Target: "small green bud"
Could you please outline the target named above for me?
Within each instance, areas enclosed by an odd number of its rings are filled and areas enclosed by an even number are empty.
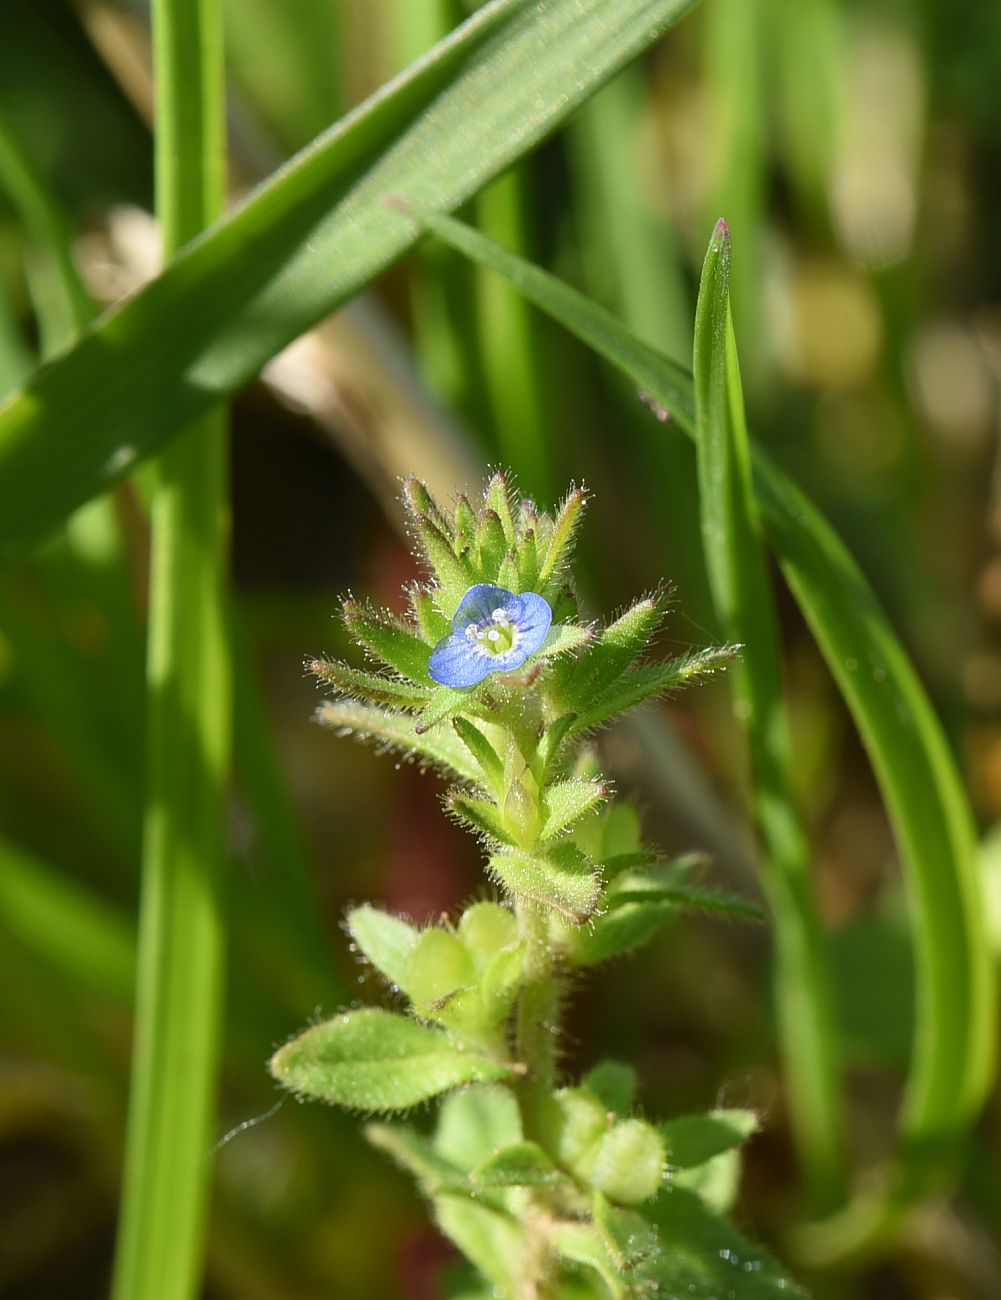
[[[627,1119],[615,1123],[601,1138],[594,1154],[589,1175],[589,1182],[612,1200],[624,1204],[633,1205],[652,1197],[660,1187],[666,1157],[663,1141],[654,1126],[637,1119]]]

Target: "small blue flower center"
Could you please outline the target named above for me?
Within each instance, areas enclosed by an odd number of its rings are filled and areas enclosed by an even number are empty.
[[[489,618],[469,625],[465,630],[466,639],[482,654],[492,656],[505,654],[516,647],[520,637],[519,629],[503,608],[495,608]]]

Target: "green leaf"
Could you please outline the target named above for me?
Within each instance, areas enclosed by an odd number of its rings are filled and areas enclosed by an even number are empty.
[[[663,616],[659,600],[647,598],[638,602],[612,623],[602,630],[599,637],[567,672],[564,685],[566,694],[563,702],[568,708],[585,706],[598,696],[630,667],[648,644]]]
[[[432,683],[428,673],[429,650],[425,642],[397,620],[371,610],[353,600],[344,600],[343,605],[343,617],[345,625],[352,638],[361,644],[375,657],[411,681],[427,686]]]
[[[487,1188],[522,1186],[548,1186],[564,1177],[544,1151],[535,1142],[524,1141],[499,1150],[477,1165],[471,1172],[470,1178],[474,1184]]]
[[[663,902],[641,903],[634,902],[613,908],[592,920],[589,928],[574,933],[569,952],[570,963],[576,966],[589,965],[633,952],[651,939],[667,924],[676,918],[678,910],[675,905]]]
[[[592,643],[594,639],[594,632],[590,627],[567,623],[560,623],[551,628],[542,646],[532,659],[550,659],[570,654]]]
[[[377,1008],[344,1013],[308,1029],[277,1051],[270,1061],[271,1072],[279,1083],[293,1092],[349,1108],[370,1111],[406,1110],[422,1101],[465,1084],[503,1078],[513,1072],[510,1065],[469,1049],[461,1040],[448,1033]]]
[[[462,940],[449,931],[439,927],[433,927],[421,932],[408,954],[400,985],[421,1014],[436,1010],[462,989],[468,988],[474,980],[474,969],[471,955]]]
[[[657,1253],[660,1248],[657,1232],[646,1218],[637,1212],[612,1205],[604,1194],[597,1190],[593,1197],[593,1219],[602,1236],[607,1248],[620,1269],[628,1270]]]
[[[493,842],[515,846],[515,840],[496,804],[491,800],[476,797],[460,791],[450,791],[447,797],[446,805],[449,811],[454,817],[477,833],[485,835]]]
[[[407,1126],[370,1123],[364,1127],[365,1136],[370,1143],[390,1156],[400,1166],[415,1176],[430,1195],[444,1189],[461,1192],[468,1189],[468,1180],[465,1172],[439,1155],[429,1140]]]
[[[600,878],[584,855],[572,844],[554,845],[545,855],[531,855],[517,851],[498,853],[490,858],[489,871],[510,892],[559,913],[566,920],[580,924],[592,914],[600,895]]]
[[[857,564],[816,508],[759,447],[751,446],[752,488],[764,529],[866,744],[897,837],[914,915],[918,1021],[901,1127],[900,1161],[885,1191],[812,1245],[828,1257],[849,1253],[891,1227],[894,1213],[940,1176],[978,1112],[993,1077],[995,1055],[994,974],[975,869],[972,813],[951,752],[919,679]],[[628,376],[673,418],[671,423],[693,438],[695,429],[692,381],[685,369],[636,339],[611,315],[551,275],[506,252],[461,223],[437,215],[424,220],[440,239],[515,282],[522,293]]]
[[[596,1225],[573,1221],[556,1222],[549,1231],[554,1248],[567,1261],[594,1271],[604,1284],[613,1300],[623,1300],[628,1293],[629,1279],[610,1247],[603,1232]]]
[[[483,732],[473,722],[462,716],[455,716],[452,721],[452,726],[478,765],[489,789],[497,790],[503,778],[503,765],[495,749]]]
[[[470,692],[442,685],[438,685],[427,698],[427,702],[418,716],[415,731],[418,736],[422,736],[440,723],[453,716],[460,710],[470,706]]]
[[[647,665],[623,674],[607,689],[595,697],[578,710],[573,730],[578,733],[600,725],[639,705],[686,685],[697,679],[712,675],[728,667],[738,655],[735,647],[724,646],[705,648],[663,663]]]
[[[49,530],[77,504],[107,487],[146,455],[255,375],[270,357],[369,283],[416,241],[419,227],[385,201],[389,194],[434,210],[455,208],[548,135],[623,64],[646,49],[692,6],[693,0],[547,0],[493,0],[421,61],[322,136],[201,239],[186,249],[160,278],[122,305],[44,372],[0,416],[0,553],[6,555]]]
[[[641,1279],[658,1284],[662,1294],[689,1297],[693,1300],[718,1300],[722,1295],[737,1300],[785,1300],[805,1293],[792,1284],[780,1266],[765,1252],[742,1237],[723,1220],[711,1212],[695,1193],[677,1187],[665,1188],[643,1213],[656,1227],[662,1248],[656,1256],[639,1268]]]
[[[720,1153],[702,1164],[677,1171],[671,1175],[671,1185],[696,1193],[706,1206],[716,1214],[723,1215],[730,1213],[738,1199],[742,1169],[741,1152],[735,1148]]]
[[[375,707],[351,701],[326,701],[317,708],[316,720],[322,725],[401,753],[409,760],[429,763],[472,783],[478,783],[480,775],[467,750],[454,733],[444,727],[418,735],[415,719],[405,714],[389,713]]]
[[[608,796],[608,787],[604,782],[571,779],[552,784],[545,790],[544,797],[545,814],[540,837],[543,841],[551,839],[593,810]]]
[[[313,674],[345,696],[366,702],[401,708],[415,708],[427,699],[427,692],[405,682],[350,667],[346,664],[321,658],[308,661],[308,668]]]
[[[810,845],[797,808],[791,745],[783,700],[778,629],[758,515],[752,492],[749,447],[730,309],[730,234],[725,222],[719,221],[706,254],[696,314],[694,358],[697,458],[704,553],[714,602],[725,636],[747,647],[731,678],[750,744],[757,820],[764,843],[763,880],[775,919],[776,945],[774,983],[780,1046],[788,1082],[793,1129],[815,1198],[830,1205],[840,1199],[844,1145],[839,1090],[839,1050],[835,1034],[831,979],[823,936],[809,879]]]
[[[511,910],[497,903],[485,901],[469,906],[461,916],[458,929],[459,936],[469,951],[477,970],[481,972],[500,951],[516,942],[518,935],[517,921]]]
[[[556,589],[562,581],[572,553],[575,537],[587,499],[587,494],[583,488],[575,488],[570,491],[557,512],[552,531],[544,555],[540,557],[539,585],[541,594],[546,595],[548,590]]]
[[[758,905],[749,900],[722,890],[704,888],[680,879],[675,863],[668,863],[643,871],[633,871],[617,876],[608,894],[608,906],[613,908],[634,902],[666,902],[681,907],[745,921],[762,922],[766,917]]]
[[[758,1115],[752,1110],[718,1110],[709,1113],[683,1116],[661,1123],[659,1127],[667,1148],[667,1165],[672,1170],[689,1168],[703,1164],[722,1152],[738,1147],[759,1129]]]
[[[628,1113],[634,1101],[637,1088],[637,1075],[635,1069],[627,1064],[610,1060],[601,1062],[583,1077],[582,1086],[595,1094],[606,1108],[620,1116]]]
[[[506,1088],[496,1085],[467,1088],[446,1098],[440,1110],[434,1145],[438,1154],[467,1172],[490,1157],[497,1151],[520,1143],[523,1135],[520,1111],[515,1096]]]
[[[402,919],[367,904],[349,911],[347,919],[348,930],[354,942],[368,960],[394,985],[402,986],[408,958],[420,936],[420,931]]]
[[[524,1232],[521,1225],[501,1211],[456,1195],[441,1194],[434,1197],[435,1218],[442,1232],[451,1239],[484,1276],[505,1294],[513,1296],[517,1294],[517,1280],[521,1272],[521,1263],[524,1252]]]

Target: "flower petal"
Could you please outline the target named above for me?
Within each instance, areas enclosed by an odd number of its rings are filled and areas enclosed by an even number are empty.
[[[439,642],[429,656],[428,671],[431,678],[440,684],[460,688],[476,685],[496,669],[496,660],[485,654],[469,641],[463,632],[453,632]]]
[[[468,626],[490,620],[494,610],[500,608],[507,610],[511,601],[517,599],[511,591],[491,584],[479,583],[469,588],[463,597],[452,619],[453,631],[462,632]]]
[[[513,598],[520,606],[516,609],[508,606],[509,614],[519,631],[518,649],[524,651],[524,659],[536,652],[544,641],[552,623],[552,608],[542,596],[532,592],[527,592]]]

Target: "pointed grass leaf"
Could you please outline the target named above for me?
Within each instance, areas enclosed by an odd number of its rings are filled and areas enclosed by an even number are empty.
[[[453,1035],[380,1009],[372,1008],[343,1013],[308,1029],[275,1052],[269,1065],[276,1080],[295,1094],[362,1111],[404,1111],[436,1095],[472,1083],[502,1078],[513,1073],[510,1065],[474,1051]]]
[[[672,1170],[691,1168],[705,1163],[723,1152],[739,1147],[760,1128],[759,1118],[753,1110],[716,1110],[703,1114],[680,1116],[660,1124],[659,1129],[665,1143],[668,1168]]]
[[[797,807],[791,743],[782,691],[778,628],[757,508],[752,491],[749,444],[730,306],[731,240],[725,221],[718,222],[705,257],[696,312],[693,374],[696,414],[696,443],[703,549],[714,604],[725,636],[747,647],[731,678],[750,748],[756,818],[763,843],[762,882],[772,904],[776,934],[774,983],[781,1055],[788,1082],[793,1130],[815,1203],[835,1204],[842,1196],[842,1118],[839,1091],[839,1051],[834,1028],[833,995],[826,948],[809,879],[810,844]]]
[[[492,0],[406,72],[321,136],[208,233],[185,248],[161,277],[102,319],[0,413],[0,554],[9,555],[52,528],[83,500],[105,489],[147,455],[252,378],[272,356],[370,282],[411,246],[420,234],[419,226],[386,203],[386,195],[403,195],[408,202],[441,210],[456,207],[547,136],[586,98],[690,9],[694,0],[549,0],[542,8],[532,0]]]
[[[869,752],[900,848],[914,917],[918,1021],[901,1125],[900,1161],[890,1178],[889,1201],[905,1206],[948,1167],[952,1150],[975,1118],[993,1076],[997,1037],[993,1011],[995,977],[975,872],[972,814],[953,756],[924,689],[868,583],[845,546],[813,504],[761,449],[751,444],[752,489],[762,523],[788,583],[830,667]],[[441,240],[512,281],[527,298],[624,373],[691,438],[695,432],[692,378],[685,368],[639,341],[611,314],[553,276],[502,249],[462,223],[436,214],[423,221]],[[825,1257],[843,1256],[876,1236],[885,1224],[885,1194],[863,1213],[831,1225]]]
[[[472,783],[478,783],[480,775],[467,750],[454,733],[444,728],[439,728],[427,733],[418,733],[416,721],[406,714],[389,713],[375,707],[351,701],[325,701],[316,711],[316,720],[322,725],[400,753],[407,759],[429,764]]]
[[[382,911],[370,905],[366,904],[349,911],[347,918],[347,926],[352,939],[367,960],[381,972],[393,985],[402,986],[408,959],[420,936],[420,931],[401,918]]]
[[[592,914],[600,896],[600,877],[585,856],[573,844],[560,844],[552,847],[547,853],[534,855],[515,850],[496,854],[490,860],[489,869],[494,878],[513,894],[556,912],[566,920],[580,925]]]

